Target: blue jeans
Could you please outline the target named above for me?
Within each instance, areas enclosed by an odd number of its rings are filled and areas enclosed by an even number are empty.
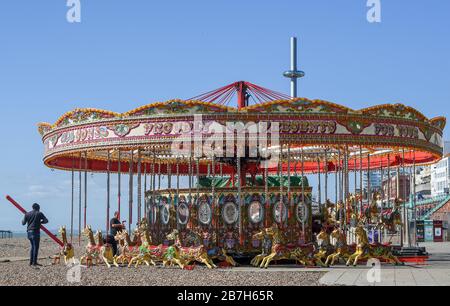
[[[27,236],[31,244],[30,259],[30,265],[34,265],[37,264],[38,254],[39,250],[40,238],[40,232],[36,232],[30,231],[31,232],[27,232]]]

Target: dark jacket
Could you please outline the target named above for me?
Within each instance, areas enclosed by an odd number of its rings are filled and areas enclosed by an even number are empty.
[[[45,224],[48,223],[48,220],[41,211],[33,210],[31,211],[26,213],[22,222],[22,226],[23,225],[27,224],[27,231],[39,232],[40,230],[41,224]]]

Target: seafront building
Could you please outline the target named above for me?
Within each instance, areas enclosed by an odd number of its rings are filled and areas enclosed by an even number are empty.
[[[430,179],[431,189],[431,195],[435,197],[444,195],[449,194],[450,180],[450,160],[448,155],[442,159],[437,163],[431,166],[431,175]]]
[[[425,167],[421,167],[416,170],[416,182],[415,195],[417,200],[424,200],[432,198],[431,187],[431,166],[423,166]]]
[[[435,241],[450,240],[449,226],[450,222],[450,142],[445,142],[444,149],[444,157],[434,164],[421,167],[416,170],[415,197],[411,197],[409,201],[409,208],[416,206],[417,231],[424,233],[422,237],[424,241]],[[442,239],[436,240],[436,234],[442,232]]]

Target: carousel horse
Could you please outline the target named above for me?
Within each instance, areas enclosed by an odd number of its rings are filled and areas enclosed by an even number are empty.
[[[216,239],[216,235],[215,233],[211,233],[207,231],[204,231],[201,235],[195,232],[193,233],[199,237],[194,240],[200,240],[202,245],[206,248],[208,256],[211,260],[215,260],[223,261],[234,267],[238,265],[237,264],[232,257],[228,255],[225,249],[225,248],[214,245],[213,243]]]
[[[333,203],[328,199],[327,198],[323,211],[322,216],[322,220],[324,224],[332,225],[335,224],[335,213],[334,208],[335,210],[335,204]]]
[[[367,235],[366,231],[362,225],[357,225],[355,232],[357,239],[356,251],[348,258],[346,265],[349,266],[353,261],[353,266],[356,266],[359,260],[368,260],[372,258],[380,259],[398,265],[403,265],[402,261],[399,261],[397,257],[393,255],[390,247],[380,244],[370,245]]]
[[[351,220],[352,216],[356,210],[357,205],[359,196],[351,194],[350,194],[346,201],[345,216],[348,223]]]
[[[346,214],[345,216],[344,202],[339,201],[336,206],[336,209],[334,217],[334,224],[338,225],[339,226],[343,226],[345,223]]]
[[[329,255],[326,260],[325,263],[326,266],[333,266],[336,260],[339,262],[339,259],[342,258],[346,260],[350,257],[352,253],[351,254],[350,248],[347,243],[346,235],[342,229],[338,228],[335,228],[330,235],[330,237],[336,240],[335,248],[335,252]]]
[[[365,223],[378,224],[379,218],[379,212],[378,208],[377,201],[381,199],[381,195],[378,193],[374,193],[372,199],[371,203],[363,210],[364,220]]]
[[[363,259],[368,259],[372,257],[370,253],[370,244],[368,240],[367,234],[363,226],[359,224],[356,228],[355,232],[357,240],[356,250],[348,259],[346,265],[349,266],[353,260],[353,265],[356,266],[358,262],[358,260]]]
[[[80,259],[80,264],[82,265],[85,260],[87,267],[90,267],[93,263],[94,259],[97,265],[99,262],[99,249],[95,240],[93,232],[90,226],[88,226],[83,230],[83,234],[88,238],[88,243],[86,247],[85,248],[85,253]]]
[[[139,252],[129,260],[128,266],[131,267],[135,262],[135,267],[139,266],[140,264],[144,263],[148,266],[152,265],[156,266],[155,261],[162,261],[163,265],[164,266],[176,264],[183,269],[185,264],[179,257],[178,250],[174,251],[168,247],[161,244],[157,246],[151,244],[152,242],[152,238],[150,234],[146,220],[144,219],[139,226],[139,230],[141,238],[142,243],[139,247]]]
[[[380,221],[379,228],[383,229],[385,228],[390,231],[395,231],[397,226],[402,225],[403,225],[401,213],[401,205],[400,201],[396,198],[394,202],[393,208],[389,211],[383,213]]]
[[[125,239],[122,232],[120,231],[118,231],[114,237],[114,238],[117,242],[118,246],[118,250],[120,255],[115,255],[114,258],[114,265],[117,267],[119,267],[119,260],[121,265],[125,264],[126,257],[121,255],[124,253],[125,243]]]
[[[324,227],[317,235],[317,239],[319,242],[318,249],[314,257],[315,262],[324,267],[327,265],[323,262],[324,258],[326,260],[330,254],[334,253],[334,249],[330,241],[330,236],[327,231],[327,227]]]
[[[215,268],[217,267],[209,257],[206,248],[202,245],[195,247],[183,247],[181,242],[179,233],[177,229],[175,229],[165,237],[169,240],[173,240],[174,242],[173,246],[176,248],[179,254],[180,258],[184,261],[187,266],[190,262],[195,261],[205,264],[209,269]]]
[[[71,243],[68,243],[67,237],[66,228],[67,227],[64,226],[60,227],[59,232],[61,236],[63,244],[59,252],[54,258],[54,260],[53,264],[59,264],[61,260],[62,256],[66,265],[67,265],[70,259],[74,260],[74,249]]]
[[[185,261],[181,258],[180,257],[179,248],[174,245],[168,247],[167,248],[162,257],[163,265],[164,267],[169,266],[177,265],[182,269],[184,269],[185,264],[186,265]]]
[[[134,256],[129,262],[129,268],[136,261],[135,267],[139,266],[140,264],[144,263],[148,266],[152,265],[156,266],[155,260],[161,259],[162,254],[161,250],[162,246],[154,246],[150,243],[152,243],[152,239],[150,234],[148,230],[147,224],[144,220],[139,226],[139,231],[142,243],[139,247],[139,253]]]
[[[309,260],[300,247],[292,246],[290,247],[283,243],[283,238],[282,233],[275,224],[273,226],[265,229],[265,234],[272,239],[272,246],[269,255],[265,256],[261,261],[260,268],[268,268],[271,261],[284,260],[294,260],[299,263],[303,265],[308,265]]]
[[[120,255],[116,255],[114,258],[114,265],[118,266],[119,262],[122,264],[126,263],[130,263],[131,259],[137,255],[139,251],[139,247],[141,243],[140,240],[139,234],[137,230],[134,231],[134,236],[132,241],[127,231],[125,229],[119,232],[118,232],[115,238],[119,243],[119,249]]]
[[[98,230],[95,236],[96,236],[98,243],[97,242],[97,247],[99,251],[99,256],[100,258],[107,266],[109,268],[111,267],[111,263],[114,263],[114,259],[113,252],[112,248],[110,244],[105,244],[103,239],[102,232]]]
[[[265,257],[269,255],[272,247],[272,240],[271,236],[268,235],[266,230],[264,229],[259,232],[253,235],[253,239],[261,241],[262,250],[261,254],[256,255],[251,261],[250,263],[254,266],[258,266],[263,259]]]
[[[114,256],[115,263],[116,267],[119,263],[122,265],[130,263],[132,258],[134,258],[139,252],[139,248],[142,243],[139,231],[136,228],[133,232],[133,239],[131,239],[129,234],[127,230],[123,229],[123,230],[117,233],[115,239],[119,241],[119,255]]]

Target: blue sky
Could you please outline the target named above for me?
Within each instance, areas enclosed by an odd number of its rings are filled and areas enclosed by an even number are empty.
[[[339,1],[331,0],[300,1],[212,0],[170,1],[81,0],[82,12],[80,25],[66,22],[66,0],[27,1],[23,0],[2,0],[0,6],[0,93],[2,144],[0,163],[0,229],[21,230],[19,213],[3,199],[8,193],[28,208],[35,201],[40,203],[52,222],[50,228],[69,223],[70,187],[70,173],[48,170],[42,163],[42,144],[35,124],[41,121],[54,122],[60,115],[76,107],[91,107],[123,112],[151,102],[177,98],[187,98],[238,80],[245,80],[285,93],[289,93],[289,82],[280,75],[289,65],[289,36],[296,35],[299,39],[299,65],[307,74],[300,82],[299,95],[336,102],[356,109],[383,103],[403,103],[419,109],[428,117],[449,116],[450,86],[450,1],[382,0],[382,23],[373,24],[366,21],[366,0]],[[94,226],[103,226],[106,187],[104,176],[97,174],[89,179],[89,207],[89,222]]]

